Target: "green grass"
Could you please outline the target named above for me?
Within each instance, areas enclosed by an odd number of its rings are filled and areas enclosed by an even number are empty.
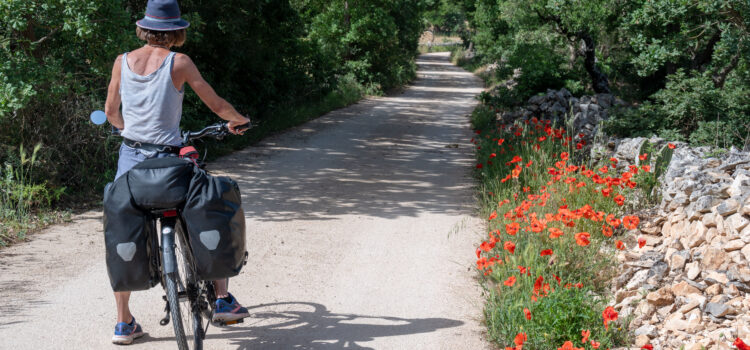
[[[418,47],[418,51],[421,53],[442,52],[452,52],[456,50],[458,48],[462,47],[462,44],[458,43],[454,45],[447,45],[433,46],[422,44],[421,43]]]
[[[485,106],[479,106],[472,115],[472,123],[476,131],[478,194],[482,217],[489,218],[487,239],[478,250],[478,264],[487,298],[485,316],[489,337],[501,347],[512,346],[517,333],[526,333],[527,339],[523,349],[557,349],[567,340],[591,350],[591,344],[580,345],[581,331],[591,331],[590,339],[601,343],[601,349],[628,345],[627,320],[611,322],[609,329],[604,329],[602,311],[612,304],[609,289],[612,279],[616,274],[615,243],[625,231],[621,224],[610,238],[603,234],[603,226],[610,227],[603,219],[609,214],[622,219],[630,205],[620,205],[612,198],[619,194],[632,199],[635,188],[611,186],[613,193],[606,198],[600,191],[608,186],[593,181],[594,175],[619,177],[608,164],[585,164],[593,173],[586,172],[573,160],[577,159],[575,143],[566,140],[572,136],[561,128],[535,123],[506,126],[496,125],[494,113]],[[574,237],[578,232],[589,232],[591,244],[579,246]],[[549,173],[551,168],[566,167],[578,165],[558,177]],[[506,225],[517,223],[521,229],[514,235],[507,234]],[[550,237],[550,227],[564,233],[559,237]],[[504,249],[506,242],[515,244],[514,253]],[[516,283],[508,287],[503,283],[513,276]],[[524,309],[530,309],[532,319],[526,320]],[[554,254],[541,256],[541,251],[551,249]],[[569,160],[565,162],[560,155],[564,152],[569,153]],[[512,170],[519,167],[520,171],[513,177]],[[527,273],[522,275],[519,266],[526,268]],[[565,205],[570,214],[565,219]],[[523,160],[512,162],[516,155]]]
[[[33,183],[33,174],[41,144],[37,144],[30,155],[23,146],[19,146],[16,163],[6,162],[0,170],[0,247],[25,239],[28,232],[56,221],[60,214],[50,210],[52,203],[59,200],[65,189],[52,189],[45,183]]]

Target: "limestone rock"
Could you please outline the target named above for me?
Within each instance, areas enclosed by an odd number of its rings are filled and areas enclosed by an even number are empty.
[[[695,280],[695,278],[699,275],[701,271],[700,266],[698,262],[692,262],[686,265],[686,277],[691,280]]]
[[[727,216],[736,213],[740,206],[740,202],[735,198],[729,198],[717,206],[716,213],[722,216]]]
[[[701,292],[700,290],[690,285],[687,282],[683,281],[671,287],[671,289],[672,293],[676,296],[686,296],[690,294],[700,294]]]
[[[669,305],[674,302],[674,296],[671,291],[669,287],[663,287],[654,292],[649,293],[646,298],[648,302],[658,307]]]
[[[722,286],[719,284],[714,284],[705,289],[705,294],[708,295],[718,295],[722,293]]]
[[[740,239],[735,239],[726,243],[723,247],[725,251],[729,252],[737,250],[739,250],[745,247],[745,243]]]
[[[712,302],[707,304],[705,308],[705,312],[715,317],[723,317],[730,314],[734,314],[735,310],[732,307],[722,303],[714,303]]]
[[[635,330],[634,333],[635,336],[645,335],[649,337],[649,339],[657,337],[658,335],[656,327],[653,325],[643,325]]]
[[[727,262],[727,256],[726,252],[722,249],[711,247],[706,250],[703,256],[702,262],[702,267],[705,269],[716,270],[720,269],[721,266]]]

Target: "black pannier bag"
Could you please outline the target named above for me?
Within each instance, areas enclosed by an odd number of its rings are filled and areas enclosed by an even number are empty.
[[[182,215],[188,232],[198,277],[204,280],[215,280],[227,278],[238,275],[245,261],[246,255],[245,238],[245,219],[243,210],[241,206],[241,196],[237,183],[228,177],[216,177],[209,175],[204,170],[196,170],[191,182],[190,188]]]
[[[142,211],[135,204],[132,200],[126,176],[122,176],[113,183],[108,184],[105,188],[103,201],[104,207],[103,221],[104,225],[107,270],[113,291],[130,291],[145,290],[153,286],[158,279],[158,272],[152,271],[149,264],[150,250],[148,238],[153,228]]]
[[[131,194],[134,201],[138,206],[145,210],[178,208],[184,203],[193,173],[194,164],[178,157],[149,158],[133,167],[125,176],[127,176]]]
[[[184,203],[193,173],[193,163],[175,157],[150,158],[136,165],[128,172],[106,187],[104,195],[104,224],[107,268],[113,291],[128,291],[145,290],[157,284],[160,278],[159,273],[150,262],[152,256],[159,253],[157,246],[152,248],[155,228],[153,221],[148,218],[148,209],[179,209]]]

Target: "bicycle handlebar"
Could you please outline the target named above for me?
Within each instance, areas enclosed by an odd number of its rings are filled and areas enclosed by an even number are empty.
[[[203,129],[199,131],[193,132],[183,132],[182,135],[183,140],[183,144],[187,144],[192,141],[202,138],[206,136],[210,136],[219,140],[230,134],[228,123],[218,123],[207,126]],[[248,123],[235,127],[235,130],[240,131],[244,131],[249,129],[252,127],[251,123]]]

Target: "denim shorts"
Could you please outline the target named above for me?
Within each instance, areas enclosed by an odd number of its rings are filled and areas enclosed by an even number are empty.
[[[145,160],[151,158],[161,158],[165,157],[176,156],[175,154],[167,153],[162,153],[133,148],[122,143],[119,152],[117,174],[116,172],[115,180],[128,171],[136,165]]]

